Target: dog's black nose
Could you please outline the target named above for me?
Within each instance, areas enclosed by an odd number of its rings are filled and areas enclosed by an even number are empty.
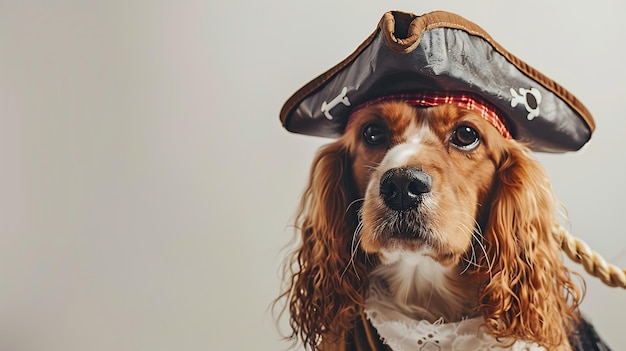
[[[430,176],[418,168],[408,167],[394,168],[385,172],[381,178],[380,185],[380,195],[389,208],[398,211],[404,211],[416,208],[419,204],[423,194],[430,192],[432,185],[432,180]]]

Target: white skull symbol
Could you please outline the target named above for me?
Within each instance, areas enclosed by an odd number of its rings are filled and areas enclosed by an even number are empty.
[[[511,106],[515,107],[519,104],[523,104],[528,112],[527,119],[532,120],[540,114],[539,106],[541,102],[541,94],[539,90],[535,88],[526,89],[524,88],[519,88],[519,94],[515,89],[511,88],[510,91],[513,97],[511,100]]]

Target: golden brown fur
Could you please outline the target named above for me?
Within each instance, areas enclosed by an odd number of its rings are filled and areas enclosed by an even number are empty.
[[[300,338],[310,349],[316,349],[322,341],[336,340],[349,330],[363,308],[370,283],[388,290],[391,305],[406,314],[416,311],[428,311],[415,316],[433,320],[442,317],[448,322],[475,316],[484,316],[486,328],[496,337],[521,339],[538,343],[550,349],[568,349],[567,337],[577,319],[577,308],[581,294],[570,278],[570,272],[562,263],[559,245],[549,232],[556,219],[556,200],[546,174],[521,143],[503,138],[494,127],[474,113],[449,105],[420,110],[400,102],[386,102],[359,110],[340,139],[322,148],[316,156],[296,220],[301,239],[286,265],[287,287],[281,296],[288,304],[293,338]],[[432,188],[418,209],[401,215],[387,207],[379,194],[380,178],[388,169],[405,166],[416,167],[432,177]],[[438,279],[415,280],[415,288],[406,283],[401,268],[411,255],[421,255],[436,263],[445,273]],[[469,150],[451,144],[452,135],[459,126],[469,126],[480,134],[480,142]],[[372,123],[384,128],[385,144],[371,145],[364,141],[364,128]],[[415,228],[413,236],[398,235],[399,226],[404,231]],[[428,299],[421,296],[425,290],[430,292]]]

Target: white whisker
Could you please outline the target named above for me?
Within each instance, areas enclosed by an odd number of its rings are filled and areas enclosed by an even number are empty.
[[[364,202],[366,200],[363,198],[359,198],[354,200],[346,207],[346,213],[348,212],[353,205]]]
[[[488,266],[488,270],[491,280],[492,276],[493,268],[491,264],[491,260],[489,258],[486,250],[482,242],[486,239],[482,233],[482,229],[478,223],[476,222],[475,230],[473,231],[472,236],[476,241],[484,256]],[[475,265],[478,265],[477,261]]]
[[[355,260],[358,250],[358,248],[361,242],[361,237],[360,233],[363,227],[363,223],[360,219],[360,212],[359,214],[359,221],[354,231],[351,243],[350,253],[350,258],[344,269],[341,274],[342,279],[345,274],[351,265],[352,266],[357,277],[357,279],[361,279],[355,265]],[[350,207],[354,203],[359,200],[355,200],[347,207]],[[364,200],[362,199],[360,201]]]

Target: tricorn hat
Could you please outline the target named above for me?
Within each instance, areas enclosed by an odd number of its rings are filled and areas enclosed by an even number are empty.
[[[507,51],[495,41],[479,26],[455,14],[438,11],[419,16],[409,13],[392,11],[384,14],[375,31],[348,57],[304,86],[288,99],[280,113],[280,118],[286,129],[292,132],[327,137],[337,137],[343,134],[350,112],[356,107],[374,99],[401,94],[426,92],[470,94],[490,105],[502,119],[513,138],[525,143],[534,151],[559,152],[579,150],[589,139],[595,128],[593,117],[581,102],[561,86]]]

